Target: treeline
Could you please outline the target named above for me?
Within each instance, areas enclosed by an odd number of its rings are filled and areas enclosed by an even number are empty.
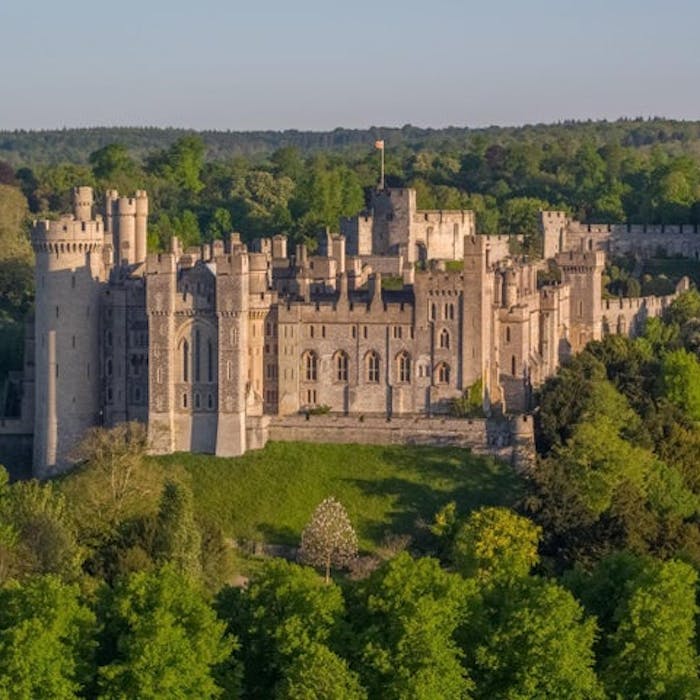
[[[434,209],[472,208],[477,212],[478,228],[483,233],[519,233],[528,236],[527,252],[540,253],[538,211],[544,208],[560,208],[585,221],[625,221],[641,223],[700,223],[700,180],[698,126],[695,122],[623,121],[612,123],[598,122],[473,131],[459,137],[460,130],[422,131],[410,127],[385,135],[387,185],[415,187],[420,207]],[[95,186],[100,192],[115,187],[125,194],[144,187],[151,194],[151,248],[163,247],[176,233],[192,246],[235,228],[247,239],[280,232],[313,244],[320,229],[338,227],[339,218],[359,212],[378,180],[378,154],[372,147],[373,133],[360,133],[357,148],[337,149],[325,141],[316,150],[284,141],[254,157],[210,152],[207,134],[164,132],[176,137],[163,142],[155,140],[145,149],[117,140],[93,149],[87,145],[84,157],[46,164],[29,156],[0,167],[0,181],[20,187],[33,214],[50,214],[70,207],[70,189],[78,182]],[[156,130],[141,130],[140,134],[161,133]]]
[[[555,124],[539,124],[516,127],[488,127],[484,128],[450,127],[437,129],[416,127],[409,124],[402,127],[373,127],[366,129],[337,128],[327,132],[294,130],[272,131],[226,131],[147,127],[106,127],[0,131],[0,158],[15,164],[57,164],[62,162],[87,163],[90,153],[112,143],[122,143],[138,157],[143,158],[153,151],[168,148],[182,136],[198,134],[206,144],[208,160],[217,160],[240,156],[265,156],[280,148],[293,147],[305,153],[316,150],[362,150],[382,137],[390,148],[409,147],[416,151],[425,148],[462,148],[474,137],[485,137],[496,140],[562,139],[572,134],[599,144],[610,143],[636,147],[674,143],[684,144],[700,139],[700,122],[681,121],[658,118],[648,119],[638,118],[613,121],[566,121]]]

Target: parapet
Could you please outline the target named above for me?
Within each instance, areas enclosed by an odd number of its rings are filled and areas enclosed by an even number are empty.
[[[92,248],[98,245],[102,245],[104,241],[104,228],[101,216],[94,220],[78,220],[72,215],[66,215],[57,220],[40,220],[33,223],[31,234],[32,245],[36,251],[47,250],[54,252],[85,252],[84,247],[88,246]]]
[[[604,251],[568,251],[563,253],[558,253],[555,257],[556,262],[561,268],[583,267],[588,268],[601,267],[605,267],[606,255]]]

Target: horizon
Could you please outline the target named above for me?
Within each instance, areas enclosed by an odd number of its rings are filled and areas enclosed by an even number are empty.
[[[621,116],[613,118],[572,117],[550,121],[511,123],[494,123],[475,125],[448,124],[439,126],[408,123],[397,125],[342,126],[338,125],[327,128],[311,128],[295,127],[238,129],[228,128],[204,128],[180,126],[169,124],[160,125],[154,124],[94,124],[28,128],[24,127],[8,128],[0,128],[0,133],[34,133],[72,131],[113,130],[117,129],[132,130],[168,130],[201,133],[238,133],[242,134],[263,133],[284,133],[288,132],[309,133],[331,133],[337,131],[363,131],[372,132],[384,130],[400,131],[405,128],[413,128],[428,131],[441,131],[453,129],[462,129],[476,131],[494,129],[521,129],[537,127],[552,127],[576,124],[610,124],[635,122],[648,123],[657,121],[666,122],[691,123],[700,122],[700,115],[696,118],[680,118],[662,115],[638,116]]]
[[[428,8],[414,0],[396,6],[358,0],[350,6],[328,6],[318,0],[302,0],[293,6],[274,2],[242,7],[216,0],[174,7],[159,0],[146,4],[125,0],[118,10],[82,0],[42,7],[41,14],[15,0],[0,5],[0,62],[11,68],[0,73],[0,92],[3,96],[0,130],[48,130],[138,124],[206,131],[329,131],[335,128],[362,129],[367,124],[411,124],[437,129],[460,123],[473,128],[605,119],[612,122],[621,116],[667,114],[671,119],[694,120],[700,117],[700,97],[692,88],[700,66],[694,29],[700,19],[700,7],[691,0],[615,0],[593,0],[585,5],[537,0],[524,5],[508,0],[473,7],[449,0],[437,0]]]

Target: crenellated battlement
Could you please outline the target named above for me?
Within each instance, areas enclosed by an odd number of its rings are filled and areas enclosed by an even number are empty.
[[[57,220],[44,220],[34,221],[31,232],[32,245],[35,251],[64,252],[87,252],[102,246],[104,239],[104,227],[101,216],[94,220],[78,220],[72,215],[66,215]]]

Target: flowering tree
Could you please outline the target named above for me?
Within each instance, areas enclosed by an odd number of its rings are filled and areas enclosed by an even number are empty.
[[[351,524],[345,508],[337,501],[333,497],[329,497],[320,503],[314,512],[311,519],[302,533],[299,560],[304,563],[316,567],[325,569],[325,582],[329,583],[331,566],[339,568],[347,567],[352,560],[357,556],[358,546],[357,536]]]

